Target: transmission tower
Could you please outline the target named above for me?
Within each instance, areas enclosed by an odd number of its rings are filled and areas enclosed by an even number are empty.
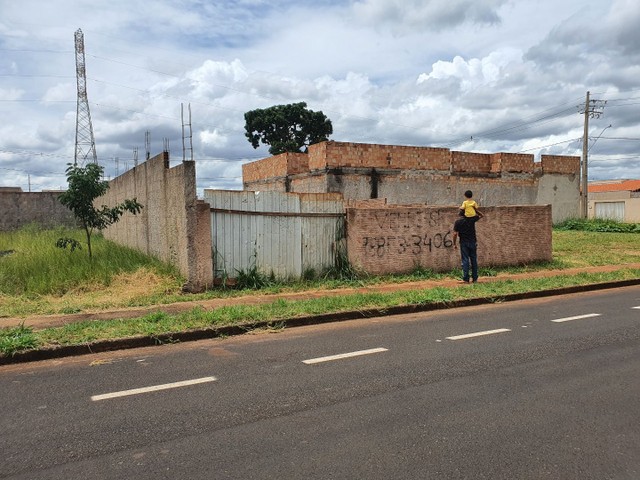
[[[97,164],[97,158],[93,131],[86,89],[86,75],[85,60],[84,37],[80,28],[74,34],[75,42],[76,68],[77,86],[77,107],[75,148],[74,165],[77,165],[79,161],[83,163],[89,160]]]

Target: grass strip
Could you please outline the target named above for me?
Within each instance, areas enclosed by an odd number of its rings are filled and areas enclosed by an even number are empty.
[[[233,325],[249,325],[259,322],[276,322],[292,318],[317,315],[414,305],[434,305],[468,299],[491,298],[498,300],[506,295],[640,278],[640,269],[624,269],[602,273],[586,273],[520,280],[503,280],[449,288],[439,287],[428,289],[391,292],[387,293],[372,292],[299,300],[278,299],[268,304],[227,306],[211,310],[205,310],[199,307],[179,314],[153,313],[139,318],[102,321],[87,321],[74,323],[59,327],[36,330],[23,326],[0,330],[0,355],[9,356],[24,350],[57,346],[82,345],[101,340],[121,339],[136,336],[155,336],[199,329]]]

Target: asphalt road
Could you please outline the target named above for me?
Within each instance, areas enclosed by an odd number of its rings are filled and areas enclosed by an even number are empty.
[[[176,345],[0,367],[0,478],[23,479],[493,479],[640,479],[640,286],[626,288],[414,315],[377,318]]]

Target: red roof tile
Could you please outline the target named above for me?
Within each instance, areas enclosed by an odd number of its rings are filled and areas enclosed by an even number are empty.
[[[601,192],[626,191],[640,191],[640,180],[623,180],[625,181],[616,182],[592,184],[588,186],[588,191],[592,193]]]

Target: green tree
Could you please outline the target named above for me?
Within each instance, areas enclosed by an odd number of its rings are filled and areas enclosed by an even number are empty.
[[[101,180],[104,168],[95,163],[88,163],[85,167],[69,164],[66,173],[69,188],[59,196],[59,201],[70,209],[85,231],[89,257],[92,258],[91,237],[95,230],[100,231],[117,222],[124,213],[128,211],[135,215],[140,212],[143,207],[136,199],[128,199],[113,207],[103,205],[98,209],[94,204],[95,199],[105,194],[109,187],[109,182]],[[60,238],[55,244],[62,249],[68,246],[73,250],[81,246],[78,241],[68,238]]]
[[[270,146],[269,153],[275,155],[286,152],[300,152],[303,147],[324,141],[333,133],[332,123],[321,111],[315,112],[306,108],[306,102],[302,102],[285,105],[278,105],[263,109],[257,109],[244,113],[246,134],[245,135],[254,148],[258,148],[260,142]]]

